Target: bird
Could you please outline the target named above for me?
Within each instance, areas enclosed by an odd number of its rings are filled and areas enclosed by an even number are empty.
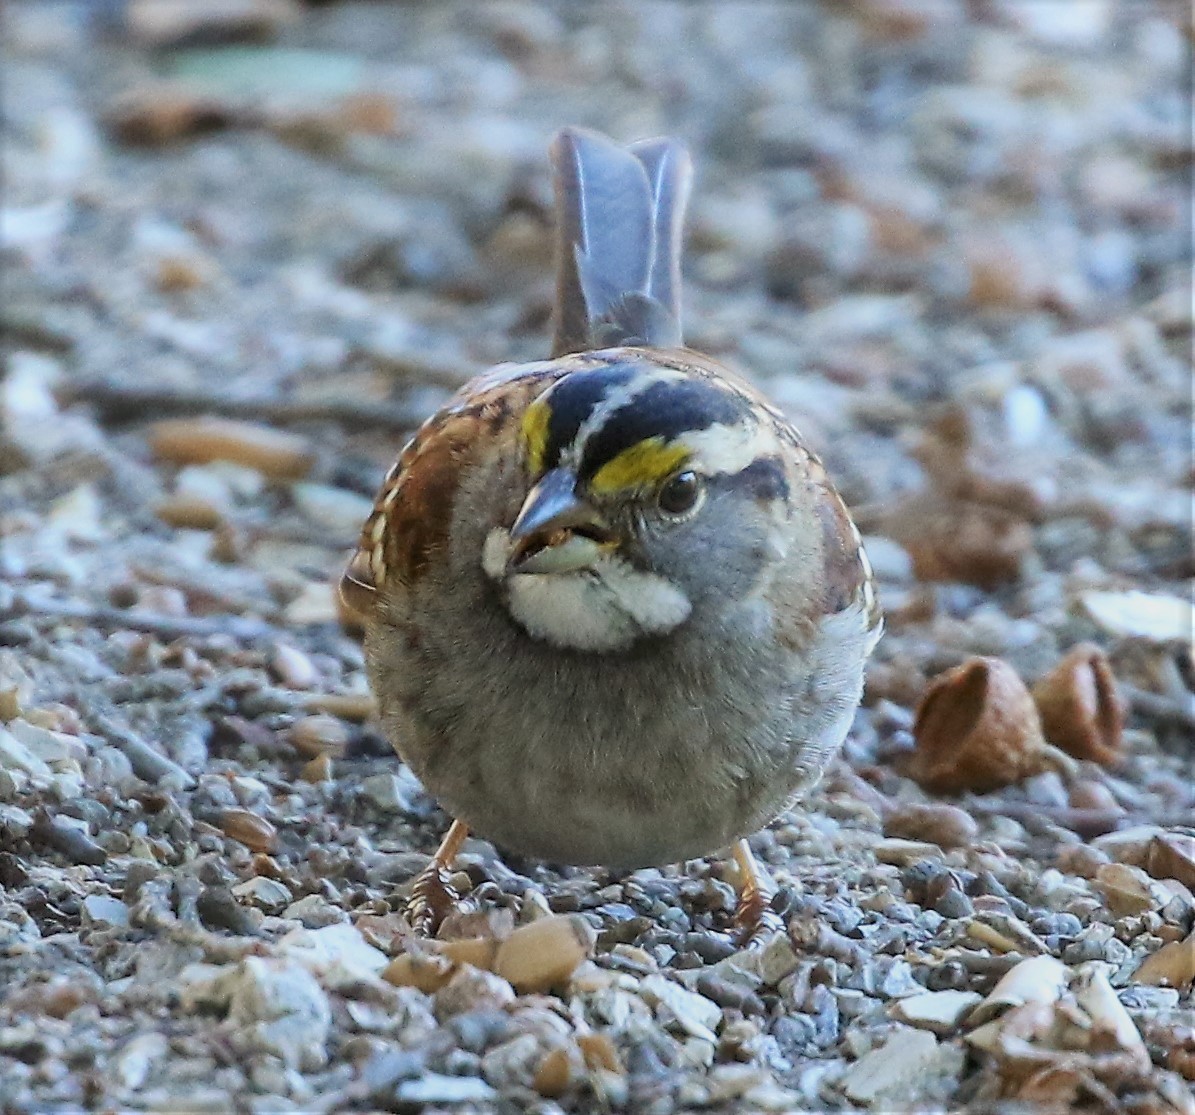
[[[548,148],[554,188],[556,281],[552,347],[548,359],[498,365],[474,378],[417,430],[386,475],[340,584],[342,600],[362,622],[366,670],[386,737],[453,820],[441,845],[410,888],[407,912],[414,929],[430,935],[460,899],[449,883],[451,867],[471,831],[507,851],[559,864],[630,870],[727,853],[737,865],[738,900],[733,923],[743,943],[758,942],[778,927],[773,885],[753,857],[746,838],[801,801],[845,740],[861,697],[865,664],[883,629],[874,580],[858,531],[824,467],[787,417],[739,372],[684,345],[680,308],[681,248],[693,166],[684,143],[669,137],[622,145],[594,131],[565,127]]]

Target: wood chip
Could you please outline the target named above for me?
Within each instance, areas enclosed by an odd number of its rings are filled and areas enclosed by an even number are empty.
[[[314,694],[306,698],[303,703],[304,709],[311,712],[324,713],[354,722],[364,722],[376,716],[378,711],[375,698],[370,693],[350,693],[348,694]]]
[[[1093,1032],[1091,1046],[1093,1050],[1106,1049],[1108,1041],[1132,1057],[1141,1071],[1148,1071],[1151,1064],[1150,1055],[1134,1023],[1109,982],[1104,970],[1096,965],[1081,974],[1074,992],[1076,1002],[1090,1016]]]
[[[468,964],[479,969],[494,970],[499,943],[495,937],[473,937],[451,940],[430,942],[436,952],[458,964]]]
[[[202,464],[223,460],[246,466],[274,479],[299,479],[308,474],[314,462],[314,455],[306,438],[256,423],[211,417],[170,419],[155,423],[149,430],[149,441],[152,452],[157,459],[177,464]]]
[[[617,1050],[609,1036],[604,1033],[579,1034],[577,1040],[586,1064],[591,1069],[599,1069],[621,1075],[626,1072]]]
[[[321,714],[302,718],[295,721],[290,730],[289,737],[291,743],[299,754],[309,759],[324,755],[339,757],[343,755],[348,742],[349,734],[343,723],[334,716]]]
[[[300,771],[300,776],[303,781],[314,784],[331,781],[333,776],[332,758],[327,754],[319,754],[304,764]]]
[[[155,513],[160,520],[170,526],[181,529],[214,530],[222,523],[222,509],[199,497],[183,495],[173,495],[158,503],[155,508]]]

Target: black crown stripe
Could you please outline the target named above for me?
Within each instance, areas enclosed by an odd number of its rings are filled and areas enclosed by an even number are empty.
[[[573,442],[584,422],[612,389],[622,386],[643,370],[634,364],[623,363],[602,366],[572,373],[557,383],[546,396],[549,409],[548,435],[543,467],[550,469],[558,466],[562,452]]]
[[[585,445],[579,474],[582,480],[588,480],[605,464],[627,449],[656,436],[666,443],[687,432],[703,430],[715,425],[731,425],[743,422],[750,414],[748,401],[723,388],[705,380],[685,379],[661,381],[653,384],[611,414],[600,428],[591,435]]]

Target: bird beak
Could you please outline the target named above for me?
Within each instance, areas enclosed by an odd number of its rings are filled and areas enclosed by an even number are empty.
[[[530,492],[510,531],[513,548],[506,566],[507,573],[564,573],[590,568],[602,554],[614,548],[616,541],[608,525],[594,507],[576,493],[576,477],[569,469],[560,468],[549,471]]]

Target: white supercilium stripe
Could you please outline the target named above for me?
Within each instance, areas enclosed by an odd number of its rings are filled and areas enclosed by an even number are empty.
[[[780,444],[770,429],[765,425],[750,421],[736,424],[716,424],[705,429],[688,431],[676,438],[671,444],[680,444],[692,451],[694,467],[707,475],[736,474],[750,465],[758,457],[780,453]]]

